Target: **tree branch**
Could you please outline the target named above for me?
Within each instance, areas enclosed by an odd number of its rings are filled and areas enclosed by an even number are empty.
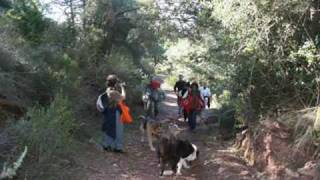
[[[120,16],[128,12],[134,11],[140,9],[139,7],[135,8],[129,9],[119,12],[117,12],[115,16],[116,17]]]

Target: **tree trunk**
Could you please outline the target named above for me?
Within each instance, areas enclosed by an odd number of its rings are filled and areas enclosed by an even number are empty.
[[[82,28],[84,32],[86,32],[87,24],[86,10],[87,0],[81,0],[82,4],[81,4],[83,16],[82,21]]]

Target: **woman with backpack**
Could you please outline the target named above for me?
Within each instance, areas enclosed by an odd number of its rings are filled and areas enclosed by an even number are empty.
[[[116,75],[108,75],[106,83],[107,87],[105,92],[99,96],[96,104],[98,109],[103,115],[103,121],[102,130],[104,134],[102,145],[105,151],[111,151],[116,152],[123,153],[124,144],[123,143],[123,123],[131,123],[132,119],[129,113],[129,109],[123,102],[126,97],[125,87],[123,83],[119,83],[119,81]],[[116,90],[116,85],[120,85],[121,93]]]
[[[194,130],[196,127],[196,118],[197,116],[201,111],[204,107],[204,102],[201,96],[198,83],[194,82],[190,85],[189,93],[188,91],[188,97],[184,100],[183,105],[184,110],[186,113],[188,117],[188,123],[191,130]]]

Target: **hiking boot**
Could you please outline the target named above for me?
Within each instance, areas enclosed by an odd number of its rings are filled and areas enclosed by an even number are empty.
[[[121,154],[125,153],[123,150],[119,149],[114,149],[113,152],[117,153],[121,153]]]
[[[109,146],[107,147],[103,147],[104,150],[108,152],[111,152],[112,150],[113,149]]]

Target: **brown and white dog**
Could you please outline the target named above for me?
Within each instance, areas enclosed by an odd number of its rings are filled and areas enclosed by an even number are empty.
[[[158,140],[160,136],[161,130],[161,124],[157,121],[151,119],[144,116],[141,116],[139,117],[141,122],[140,125],[140,130],[142,134],[141,135],[141,142],[144,142],[145,133],[146,133],[148,141],[148,145],[149,145],[151,151],[156,151],[155,147],[153,145],[153,141]]]
[[[157,155],[159,159],[160,165],[160,175],[161,177],[164,173],[164,169],[166,165],[169,165],[172,171],[177,175],[181,175],[181,171],[182,167],[186,168],[190,168],[189,164],[187,163],[197,159],[199,155],[199,151],[196,145],[193,144],[186,140],[180,140],[172,135],[168,137],[161,136],[159,142],[157,151]]]

